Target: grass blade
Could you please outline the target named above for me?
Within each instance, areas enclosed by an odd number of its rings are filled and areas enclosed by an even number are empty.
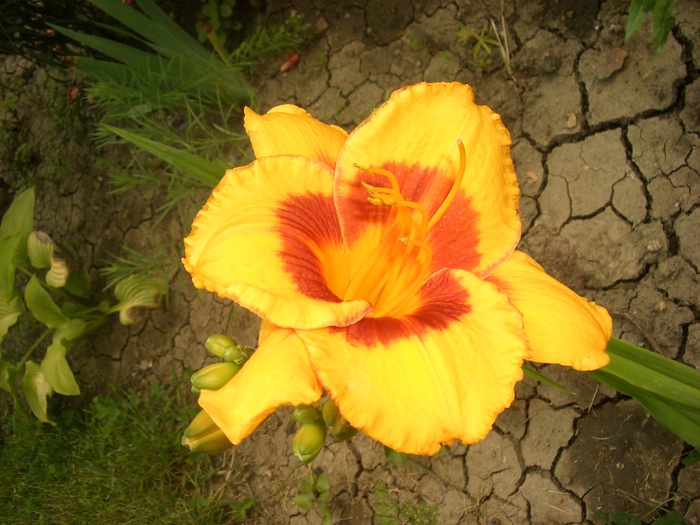
[[[128,141],[156,156],[172,164],[186,174],[189,175],[208,187],[213,188],[216,186],[224,175],[225,169],[218,165],[203,158],[183,150],[178,149],[147,139],[141,137],[128,131],[103,124],[104,127]]]

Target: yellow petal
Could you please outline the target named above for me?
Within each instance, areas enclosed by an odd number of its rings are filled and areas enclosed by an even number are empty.
[[[612,319],[606,310],[580,296],[545,272],[539,264],[523,252],[515,251],[508,260],[498,267],[488,279],[508,295],[515,307],[523,314],[526,333],[530,342],[533,362],[553,363],[572,367],[577,370],[594,370],[610,363],[605,349],[612,332]]]
[[[317,376],[348,422],[373,438],[397,451],[415,454],[435,454],[443,443],[451,443],[456,439],[471,444],[485,437],[498,414],[512,403],[515,384],[522,376],[522,363],[528,352],[520,314],[496,287],[463,270],[442,271],[428,281],[420,291],[421,305],[413,314],[399,318],[366,318],[349,327],[299,331],[299,337],[305,342]]]
[[[245,167],[229,170],[194,220],[191,233],[185,240],[185,267],[191,274],[195,285],[233,300],[279,326],[301,328],[346,325],[362,317],[371,307],[364,301],[343,302],[330,291],[347,280],[347,266],[332,195],[332,179],[329,168],[321,163],[300,157],[278,156],[262,158]]]
[[[305,346],[292,330],[273,327],[264,341],[236,375],[224,386],[218,390],[202,390],[199,400],[200,405],[234,445],[252,433],[278,406],[308,404],[318,401],[322,394],[322,389],[311,368]]]
[[[341,147],[348,135],[342,128],[327,125],[317,120],[301,108],[291,105],[282,105],[271,109],[268,113],[261,116],[246,106],[244,111],[245,117],[244,123],[246,131],[250,138],[256,158],[286,154],[302,156],[322,162],[333,168]]]
[[[339,155],[336,171],[336,201],[347,246],[358,248],[350,253],[353,261],[363,261],[367,256],[365,246],[378,243],[383,231],[375,226],[385,220],[388,214],[385,208],[373,206],[367,202],[368,192],[360,183],[365,182],[373,186],[390,187],[386,178],[360,171],[357,167],[388,170],[396,176],[403,199],[421,204],[432,219],[445,200],[460,172],[460,155],[457,140],[461,140],[466,150],[464,175],[455,198],[430,231],[427,238],[433,252],[432,271],[447,267],[465,269],[480,276],[486,275],[512,252],[520,236],[521,226],[518,209],[519,190],[510,155],[510,137],[499,117],[486,107],[475,105],[471,87],[457,83],[431,84],[424,83],[398,90],[348,137]],[[368,242],[355,242],[368,235]]]

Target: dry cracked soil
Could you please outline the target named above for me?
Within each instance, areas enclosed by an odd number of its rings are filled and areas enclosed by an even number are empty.
[[[349,0],[268,0],[265,15],[268,20],[283,20],[294,8],[318,36],[300,50],[301,61],[285,73],[275,63],[258,77],[256,105],[261,112],[284,102],[306,107],[315,117],[351,130],[396,88],[422,81],[459,81],[473,85],[477,101],[500,113],[513,138],[512,153],[521,187],[522,245],[556,278],[613,312],[614,335],[700,369],[700,158],[700,1],[679,1],[675,27],[659,54],[653,54],[650,21],[628,42],[624,41],[628,1],[520,0]],[[677,510],[689,524],[700,524],[700,463],[684,467],[680,460],[689,447],[654,421],[637,404],[600,385],[586,375],[556,366],[543,366],[540,371],[577,393],[573,396],[526,378],[517,387],[517,398],[485,440],[472,446],[454,445],[433,458],[415,457],[400,469],[389,464],[380,445],[361,435],[341,444],[330,439],[311,467],[325,471],[330,478],[332,523],[353,524],[381,523],[376,487],[380,480],[399,504],[424,502],[440,509],[437,523],[496,525],[597,523],[595,509],[626,511],[649,521],[660,511]],[[223,330],[250,346],[256,343],[258,320],[252,315],[231,305],[209,294],[196,293],[181,270],[172,270],[172,284],[177,290],[167,309],[144,313],[130,329],[114,323],[85,344],[73,363],[84,391],[99,392],[110,377],[125,385],[142,379],[169,382],[172,370],[197,369],[210,361],[203,344],[208,335]],[[74,151],[76,138],[63,146],[79,161],[67,183],[39,191],[40,226],[54,236],[72,243],[94,270],[108,252],[116,252],[123,243],[148,253],[155,239],[166,244],[187,234],[188,226],[172,215],[152,230],[158,199],[152,195],[113,196],[105,193],[99,169],[85,152]],[[244,494],[258,501],[249,523],[295,524],[322,523],[318,504],[306,513],[292,503],[307,470],[289,453],[296,426],[286,410],[279,410],[241,445],[221,458],[221,483],[228,478],[231,498]],[[510,60],[507,68],[496,45],[474,56],[474,40],[464,42],[465,28],[479,32],[493,21],[506,30]]]

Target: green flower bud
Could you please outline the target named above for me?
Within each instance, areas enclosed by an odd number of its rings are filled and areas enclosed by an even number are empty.
[[[295,409],[291,416],[293,420],[299,423],[305,424],[310,423],[318,419],[320,414],[318,410],[312,405],[298,405]]]
[[[299,429],[294,437],[292,444],[292,452],[302,463],[307,464],[317,457],[324,445],[326,436],[326,424],[322,421],[318,420],[313,422],[305,424]]]
[[[328,431],[339,441],[343,441],[351,438],[357,434],[357,429],[351,426],[340,413],[334,401],[329,398],[325,403],[323,407],[323,418],[328,427]]]
[[[225,361],[237,363],[239,364],[246,360],[241,350],[241,348],[238,344],[233,344],[227,346],[224,351],[222,357]]]
[[[184,433],[181,441],[184,446],[188,446],[192,452],[199,452],[212,454],[222,452],[233,446],[223,432],[205,411],[201,411],[193,420]]]
[[[236,345],[235,341],[229,337],[223,334],[211,334],[205,342],[205,346],[208,351],[217,357],[224,358],[224,352],[227,347],[231,345],[237,346]]]
[[[191,381],[194,388],[201,390],[201,389],[216,390],[224,386],[239,371],[241,367],[235,363],[227,362],[220,362],[205,367],[194,373],[191,377]]]

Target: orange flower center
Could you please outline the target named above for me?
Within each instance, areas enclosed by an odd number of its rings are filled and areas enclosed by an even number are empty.
[[[430,218],[423,205],[404,199],[400,192],[398,181],[392,173],[383,169],[356,166],[360,171],[387,178],[390,183],[390,188],[376,187],[366,183],[361,183],[369,194],[368,201],[372,205],[390,207],[390,213],[380,241],[375,249],[353,276],[343,296],[343,300],[364,299],[373,305],[372,317],[395,317],[413,312],[419,305],[417,293],[429,275],[433,252],[426,240],[429,230],[439,221],[455,198],[461,186],[466,164],[466,152],[462,140],[457,140],[460,162],[458,171],[448,195]]]

